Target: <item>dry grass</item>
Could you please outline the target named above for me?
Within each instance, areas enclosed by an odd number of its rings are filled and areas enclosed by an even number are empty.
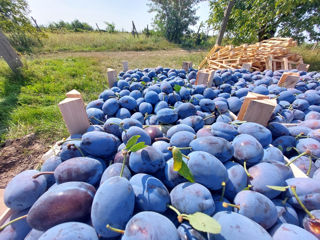
[[[157,50],[164,50],[168,49],[177,48],[177,45],[169,42],[165,39],[161,37],[152,36],[148,38],[142,34],[135,38],[129,33],[113,33],[113,34],[102,32],[103,33],[93,32],[84,32],[82,33],[68,32],[66,33],[48,33],[48,38],[43,39],[43,47],[35,49],[35,52],[40,53],[46,52],[69,51],[134,51]]]

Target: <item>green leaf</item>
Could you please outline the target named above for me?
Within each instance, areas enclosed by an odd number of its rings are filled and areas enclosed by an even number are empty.
[[[189,222],[193,228],[199,231],[215,234],[217,234],[221,232],[221,226],[214,218],[209,216],[205,214],[200,212],[196,212],[196,213],[189,215],[187,215]]]
[[[135,152],[144,148],[148,146],[143,142],[140,142],[136,144],[129,149],[131,152]]]
[[[142,81],[141,80],[141,84],[145,86],[146,84],[146,82]]]
[[[267,187],[273,190],[280,191],[284,192],[285,191],[290,187],[288,186],[273,186],[267,185]]]
[[[173,147],[172,151],[174,163],[173,166],[173,170],[175,171],[179,171],[181,169],[183,160],[182,159],[182,154],[180,150],[176,147]]]
[[[174,90],[179,93],[179,92],[181,88],[181,86],[176,84],[174,86]]]
[[[191,172],[187,165],[184,161],[182,161],[182,165],[179,171],[178,172],[180,175],[186,179],[191,182],[195,182],[194,177]]]
[[[133,145],[137,143],[137,141],[140,137],[140,135],[134,135],[136,136],[132,136],[127,142],[126,147],[125,149],[130,150],[130,149]]]

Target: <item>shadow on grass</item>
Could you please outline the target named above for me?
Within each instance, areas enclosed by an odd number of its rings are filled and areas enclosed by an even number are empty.
[[[3,80],[2,84],[0,86],[0,94],[1,92],[0,99],[0,147],[4,142],[6,133],[10,124],[10,117],[13,110],[17,107],[19,96],[21,91],[21,87],[25,85],[27,81],[26,77],[25,77],[23,72],[13,73],[9,68],[1,72]]]

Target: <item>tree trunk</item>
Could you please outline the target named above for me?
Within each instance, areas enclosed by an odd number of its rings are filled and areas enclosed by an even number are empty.
[[[227,27],[227,23],[229,19],[231,12],[232,9],[235,3],[235,0],[230,0],[226,9],[224,13],[224,16],[219,33],[216,41],[216,45],[221,45],[223,37]]]

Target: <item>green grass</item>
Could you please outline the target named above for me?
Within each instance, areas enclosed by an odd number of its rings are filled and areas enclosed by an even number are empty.
[[[118,72],[121,68],[121,60],[125,59],[129,61],[130,68],[136,68],[155,67],[160,65],[170,67],[181,68],[182,61],[193,61],[196,66],[204,57],[206,52],[194,52],[190,53],[186,51],[176,50],[171,51],[131,52],[116,53],[64,53],[48,55],[47,56],[24,59],[25,68],[21,75],[14,75],[7,66],[4,61],[0,61],[0,131],[1,141],[18,138],[30,133],[36,133],[38,137],[44,144],[49,145],[68,135],[59,111],[57,104],[65,97],[65,93],[73,89],[80,90],[86,103],[97,98],[100,92],[107,88],[107,81],[105,73],[107,67],[114,67]]]
[[[34,49],[36,53],[64,51],[135,51],[158,50],[164,50],[171,49],[179,47],[172,43],[168,42],[165,38],[161,37],[152,36],[148,38],[142,34],[135,38],[129,33],[114,33],[112,34],[104,32],[100,33],[96,32],[85,32],[81,33],[69,32],[64,33],[47,33],[48,37],[43,39],[43,47]]]
[[[299,54],[303,57],[304,63],[310,64],[309,72],[310,71],[320,71],[320,48],[319,46],[313,50],[311,50],[312,45],[303,45],[292,49],[292,51]]]

